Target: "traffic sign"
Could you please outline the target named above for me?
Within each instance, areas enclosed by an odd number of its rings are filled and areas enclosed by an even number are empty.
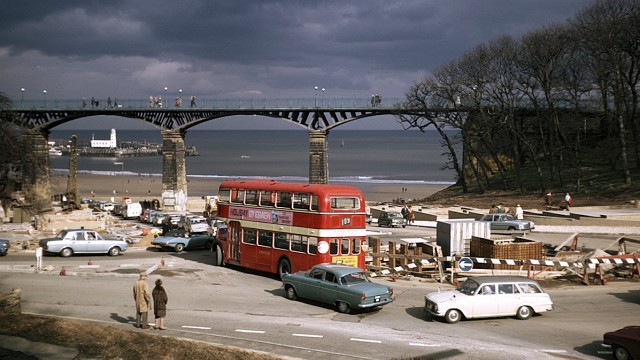
[[[459,265],[460,270],[465,272],[469,271],[473,269],[473,262],[471,258],[466,257],[462,257],[459,261],[458,267]]]

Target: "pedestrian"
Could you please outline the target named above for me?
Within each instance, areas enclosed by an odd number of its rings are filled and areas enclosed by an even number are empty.
[[[412,224],[413,224],[415,219],[415,215],[414,213],[411,205],[409,205],[408,208],[408,215],[409,223]]]
[[[520,205],[521,204],[517,204],[515,211],[515,217],[519,220],[523,220],[523,210]]]
[[[196,96],[191,96],[190,101],[190,107],[192,108],[196,107]]]
[[[158,278],[155,282],[155,286],[152,292],[153,299],[154,305],[155,325],[155,329],[166,330],[164,322],[166,315],[166,305],[168,301],[168,297],[165,290],[162,285],[162,280]]]
[[[547,209],[550,209],[552,207],[553,201],[553,197],[551,192],[548,192],[545,197],[545,202]]]
[[[408,209],[406,205],[403,205],[402,209],[401,210],[401,214],[404,220],[405,220],[405,224],[409,224],[409,219],[408,215],[409,215]]]
[[[151,309],[151,294],[147,282],[147,274],[143,272],[144,273],[140,273],[139,278],[134,285],[133,290],[134,299],[136,303],[136,328],[149,329],[148,317],[148,313]]]
[[[489,209],[489,214],[497,214],[498,212],[497,208],[495,204],[492,204],[490,210]]]
[[[499,203],[496,209],[497,213],[499,214],[504,213],[503,204],[501,203]]]
[[[570,210],[570,206],[572,203],[572,199],[569,193],[566,193],[564,200],[565,205],[564,203],[565,210],[569,211]]]

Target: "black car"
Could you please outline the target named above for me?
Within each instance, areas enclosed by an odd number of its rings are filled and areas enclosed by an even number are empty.
[[[0,256],[4,256],[7,255],[10,244],[9,240],[0,239]]]
[[[401,213],[397,212],[382,212],[378,218],[378,226],[383,227],[381,226],[394,227],[398,227],[400,226],[404,228],[407,224]]]

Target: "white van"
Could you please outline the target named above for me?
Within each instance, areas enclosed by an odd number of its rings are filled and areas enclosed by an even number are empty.
[[[140,203],[129,203],[131,204],[126,204],[123,210],[122,211],[122,217],[125,219],[129,219],[138,218],[142,213],[142,207]]]

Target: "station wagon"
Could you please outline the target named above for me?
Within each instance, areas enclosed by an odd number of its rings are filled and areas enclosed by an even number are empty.
[[[449,323],[456,323],[463,317],[468,319],[477,318],[509,316],[515,316],[523,321],[529,318],[535,313],[540,313],[553,310],[554,306],[548,294],[544,292],[537,282],[526,277],[516,276],[479,276],[467,278],[456,290],[430,293],[425,296],[425,310],[434,316],[443,318]]]

